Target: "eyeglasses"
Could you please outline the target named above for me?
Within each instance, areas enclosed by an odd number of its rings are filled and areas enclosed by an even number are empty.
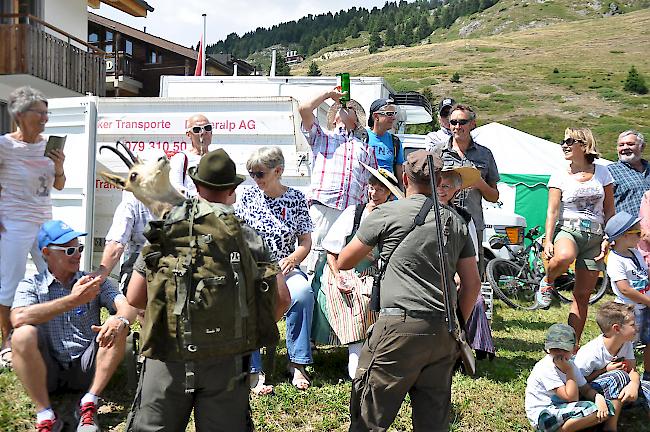
[[[397,111],[377,111],[376,114],[377,114],[388,117],[394,117],[397,115]]]
[[[641,235],[641,230],[639,229],[634,229],[626,231],[625,230],[625,234]]]
[[[249,175],[253,178],[262,179],[266,174],[266,172],[262,171],[249,171]]]
[[[48,116],[52,114],[51,111],[44,111],[33,109],[28,109],[25,111],[28,111],[36,113],[41,116]]]
[[[582,140],[569,137],[569,138],[564,139],[560,144],[570,146],[577,143],[582,144],[586,143]]]
[[[75,255],[78,250],[79,254],[81,254],[85,248],[84,245],[80,245],[75,247],[64,247],[51,245],[47,248],[54,250],[60,250],[65,251],[66,256],[71,256]]]
[[[188,129],[195,134],[198,134],[202,132],[200,131],[211,132],[212,130],[212,125],[210,124],[205,124],[207,125],[198,126],[194,126]]]
[[[455,120],[450,120],[449,123],[454,126],[459,125],[463,126],[468,124],[468,123],[472,121],[471,119],[457,119],[459,120],[453,119]]]

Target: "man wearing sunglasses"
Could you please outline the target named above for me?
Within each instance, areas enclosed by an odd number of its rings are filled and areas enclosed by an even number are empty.
[[[188,169],[194,167],[198,166],[202,156],[208,153],[212,138],[213,126],[205,115],[201,114],[193,114],[186,122],[186,135],[191,141],[191,148],[184,152],[177,153],[170,157],[170,182],[182,193],[188,197],[195,196],[197,192],[195,184],[187,175]]]
[[[44,272],[22,281],[17,289],[10,317],[14,328],[12,339],[14,370],[35,405],[37,416],[36,430],[43,431],[60,431],[64,424],[50,406],[49,394],[59,389],[86,391],[80,402],[78,431],[91,432],[98,431],[97,414],[98,398],[122,359],[125,351],[125,342],[130,324],[136,312],[113,284],[79,270],[80,261],[84,246],[79,243],[79,238],[88,234],[75,231],[62,221],[50,220],[41,226],[38,236],[38,244],[49,267]],[[101,306],[114,313],[101,326],[100,315]]]
[[[469,166],[477,168],[482,175],[473,186],[460,191],[454,201],[455,204],[466,209],[470,214],[475,222],[479,244],[479,270],[482,276],[484,268],[484,256],[483,249],[480,245],[483,239],[484,223],[482,204],[483,199],[492,202],[496,202],[500,196],[496,185],[500,178],[499,172],[492,152],[486,147],[476,143],[470,133],[476,126],[476,115],[472,108],[466,105],[458,104],[451,109],[449,119],[452,135],[446,143],[432,146],[432,150],[441,154],[445,165],[462,166]]]
[[[445,97],[439,102],[438,115],[438,122],[440,126],[439,130],[428,133],[425,137],[425,143],[428,149],[436,145],[442,144],[446,144],[453,135],[449,121],[449,116],[454,105],[456,105],[456,101],[449,97]]]
[[[367,131],[370,145],[374,149],[377,160],[378,166],[394,174],[401,186],[404,159],[402,146],[398,137],[391,132],[395,125],[397,119],[398,109],[392,98],[383,98],[374,101],[371,105]]]

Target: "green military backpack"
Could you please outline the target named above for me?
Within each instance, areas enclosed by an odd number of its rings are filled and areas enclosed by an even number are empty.
[[[261,238],[235,216],[231,207],[194,198],[171,210],[165,219],[151,222],[144,235],[149,241],[142,251],[147,267],[147,285],[148,299],[145,322],[142,329],[142,353],[145,357],[168,361],[193,361],[229,355],[247,354],[262,346],[275,346],[279,339],[274,313],[277,286],[275,276],[279,271],[277,264],[270,263]]]

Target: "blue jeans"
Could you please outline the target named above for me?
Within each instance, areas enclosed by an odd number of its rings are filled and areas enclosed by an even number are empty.
[[[298,270],[293,270],[286,277],[286,281],[291,297],[291,304],[289,309],[286,314],[286,344],[290,362],[298,364],[311,364],[313,361],[310,342],[311,338],[311,329],[314,304],[314,297],[311,285],[308,281],[306,275]],[[260,351],[258,350],[251,354],[250,371],[254,373],[262,372],[263,366]]]

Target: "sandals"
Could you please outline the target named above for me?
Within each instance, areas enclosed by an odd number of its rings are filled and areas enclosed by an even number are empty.
[[[0,351],[0,369],[12,369],[12,351],[11,347],[7,347],[1,350]]]
[[[305,370],[304,365],[298,365],[294,366],[291,362],[288,366],[288,372],[291,379],[291,384],[299,390],[303,391],[308,389],[311,384],[308,378],[308,376]]]
[[[261,372],[259,373],[254,373],[250,374],[249,381],[251,392],[257,396],[265,396],[274,394],[274,389],[272,385],[265,385],[265,374]]]

